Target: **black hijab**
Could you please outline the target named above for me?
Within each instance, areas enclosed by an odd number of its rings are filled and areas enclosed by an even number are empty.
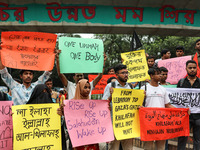
[[[48,88],[45,84],[38,84],[34,89],[28,102],[26,103],[29,104],[34,104],[49,103],[53,103],[51,96],[50,90]]]

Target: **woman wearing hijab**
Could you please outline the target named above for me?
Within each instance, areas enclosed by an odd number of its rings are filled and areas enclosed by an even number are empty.
[[[28,102],[26,103],[29,104],[38,104],[49,103],[53,103],[51,96],[51,93],[48,87],[44,84],[38,84],[34,89]],[[66,142],[64,128],[62,124],[61,128],[62,142],[62,149],[65,150],[66,150]],[[58,114],[60,115],[59,112]]]
[[[89,99],[89,94],[91,89],[89,81],[85,79],[80,79],[82,80],[79,80],[76,86],[76,88],[75,95],[73,99]],[[90,144],[92,145],[88,145],[77,147],[75,147],[74,150],[99,150],[99,145],[97,144]]]

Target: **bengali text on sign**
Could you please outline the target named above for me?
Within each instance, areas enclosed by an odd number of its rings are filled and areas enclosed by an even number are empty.
[[[13,121],[14,123],[13,128],[14,150],[25,149],[33,150],[36,149],[46,149],[51,150],[58,149],[62,149],[61,144],[61,117],[57,114],[57,110],[59,106],[59,104],[34,104],[30,105],[28,104],[26,105],[21,105],[13,106],[12,109],[14,114],[13,115]]]
[[[121,56],[123,60],[123,64],[126,65],[127,65],[127,69],[129,73],[128,80],[128,82],[130,82],[145,81],[146,79],[150,79],[149,75],[148,74],[148,67],[146,59],[145,50],[136,50],[138,51],[133,51],[125,53],[122,53]]]
[[[53,68],[55,56],[54,51],[54,47],[55,49],[57,35],[48,33],[32,32],[21,32],[15,31],[13,32],[2,32],[1,37],[2,44],[1,57],[2,62],[4,66],[12,68],[21,69],[33,70],[44,71],[52,70]]]

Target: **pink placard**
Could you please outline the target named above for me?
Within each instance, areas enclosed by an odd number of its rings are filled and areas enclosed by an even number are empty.
[[[161,60],[158,62],[158,66],[160,67],[164,67],[168,69],[168,77],[166,81],[170,83],[171,84],[177,84],[180,79],[185,77],[187,75],[186,68],[186,62],[189,60],[191,60],[191,56],[183,56],[185,57],[170,58],[172,59]]]
[[[84,145],[94,144],[98,143],[107,142],[114,140],[114,136],[111,119],[110,111],[108,108],[108,103],[110,103],[106,100],[66,100],[64,101],[65,105],[64,110],[66,124],[72,143],[73,147],[76,147]]]
[[[12,150],[13,148],[13,130],[12,115],[11,117],[12,112],[11,108],[13,103],[12,101],[0,101],[0,149],[3,150]]]

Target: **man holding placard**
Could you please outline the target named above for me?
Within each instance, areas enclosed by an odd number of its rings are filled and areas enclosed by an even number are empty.
[[[1,59],[0,61],[0,71],[1,77],[5,84],[11,89],[12,95],[12,100],[14,104],[15,105],[19,105],[26,104],[30,97],[34,88],[37,84],[41,84],[45,82],[49,77],[51,73],[47,71],[42,74],[35,83],[31,83],[34,75],[34,72],[31,70],[20,70],[20,77],[22,80],[22,84],[19,83],[15,81],[9,73],[6,67],[2,65]]]
[[[188,76],[185,78],[180,79],[177,85],[177,88],[200,88],[200,80],[197,76],[197,63],[193,60],[188,60],[186,63],[186,69]],[[190,129],[192,126],[193,130],[193,146],[195,150],[199,150],[200,148],[200,114],[198,113],[193,113],[191,112],[189,120],[190,120]],[[186,149],[186,145],[188,138],[188,137],[183,136],[178,138],[178,150],[184,150]]]
[[[117,88],[132,89],[133,87],[129,86],[131,85],[127,83],[128,77],[128,73],[127,66],[122,64],[118,64],[115,68],[115,72],[117,79],[115,82],[107,84],[106,88],[105,86],[104,94],[102,99],[106,100],[110,100],[111,102],[112,98],[113,88]],[[109,150],[119,150],[120,141],[122,143],[123,150],[132,150],[134,147],[133,143],[133,139],[127,139],[125,140],[119,141],[115,139],[115,140],[110,143],[109,146]]]
[[[159,68],[158,67],[154,67],[149,69],[148,74],[149,74],[151,79],[149,84],[147,84],[145,89],[145,86],[141,87],[142,90],[144,90],[146,89],[146,98],[144,102],[144,106],[147,107],[151,107],[168,108],[173,108],[175,107],[170,104],[170,100],[168,96],[165,88],[159,85],[159,81],[161,80],[161,72]],[[160,150],[164,150],[165,148],[165,140],[157,140],[159,141],[155,141],[156,149]],[[149,150],[153,149],[154,145],[154,141],[146,141],[144,147],[145,150]]]

